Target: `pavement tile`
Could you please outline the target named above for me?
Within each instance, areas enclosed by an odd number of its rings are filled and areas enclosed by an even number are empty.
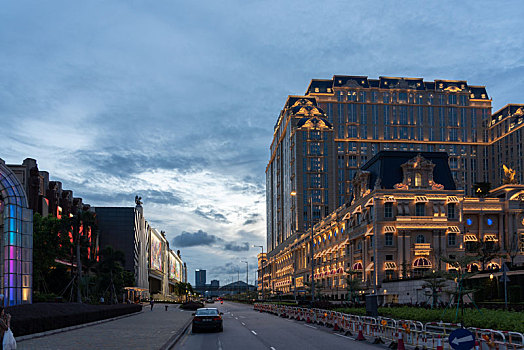
[[[43,349],[47,350],[98,349],[158,349],[168,341],[191,317],[192,312],[179,310],[178,305],[169,305],[167,313],[163,304],[155,304],[152,312],[148,306],[144,307],[143,311],[135,315],[112,321],[39,338],[18,341],[18,349]]]

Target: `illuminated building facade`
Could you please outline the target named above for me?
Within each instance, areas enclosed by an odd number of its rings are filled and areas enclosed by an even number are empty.
[[[3,306],[9,306],[28,303],[32,303],[32,260],[33,232],[32,227],[33,213],[29,206],[25,190],[13,171],[0,158],[0,211],[1,257],[0,276],[2,281],[0,291],[4,295]]]
[[[126,286],[129,299],[153,297],[163,299],[174,295],[176,282],[187,282],[186,264],[181,259],[180,251],[174,252],[169,247],[169,243],[163,231],[159,231],[151,226],[145,218],[141,201],[137,198],[135,207],[95,207],[100,234],[100,249],[110,246],[123,252],[125,256],[125,262],[124,269],[133,273],[135,278],[135,286]]]
[[[524,167],[523,147],[524,141],[524,104],[510,104],[505,106],[493,114],[489,119],[485,121],[485,139],[489,142],[483,151],[483,171],[485,175],[485,181],[497,186],[503,183],[504,173],[503,165],[516,171],[516,180],[520,183],[524,183],[524,179],[523,175]]]
[[[395,289],[393,281],[411,279],[432,270],[441,271],[451,268],[439,258],[473,254],[471,242],[481,242],[500,246],[500,254],[488,261],[479,261],[471,264],[470,269],[498,269],[507,255],[512,256],[513,264],[521,266],[524,262],[524,186],[510,180],[511,173],[505,174],[505,184],[491,191],[486,198],[469,197],[456,188],[446,152],[393,152],[379,153],[357,171],[352,182],[352,195],[347,204],[342,205],[314,226],[314,276],[318,292],[333,299],[345,299],[347,295],[346,277],[348,273],[355,274],[361,280],[366,293],[376,292],[389,302],[396,302],[402,298],[402,288],[406,291],[406,286]],[[308,280],[310,268],[309,255],[309,234],[304,234],[283,248],[270,259],[264,280],[270,280],[270,292],[302,294],[308,290],[303,282]]]

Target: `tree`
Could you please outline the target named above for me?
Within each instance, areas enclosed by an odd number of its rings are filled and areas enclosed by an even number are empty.
[[[468,266],[478,258],[474,256],[461,256],[453,259],[444,257],[440,259],[450,265],[453,268],[446,277],[455,281],[457,285],[455,291],[449,291],[453,296],[448,305],[448,307],[452,305],[453,301],[456,303],[456,308],[455,323],[458,319],[458,310],[461,309],[462,319],[461,323],[464,325],[464,297],[470,295],[477,291],[474,289],[465,289],[465,281],[469,279],[478,272],[468,272]],[[444,315],[445,310],[443,312]]]
[[[500,249],[499,245],[492,241],[478,241],[473,244],[473,250],[477,253],[476,258],[481,262],[482,270],[485,270],[485,265],[489,262],[495,258],[499,256]]]
[[[111,246],[106,246],[101,253],[101,260],[99,267],[101,282],[102,287],[106,287],[104,293],[109,289],[111,304],[117,296],[121,293],[124,285],[124,272],[123,265],[125,262],[125,256],[123,252],[118,250],[114,250]]]
[[[346,270],[347,275],[346,276],[346,283],[347,297],[348,301],[355,303],[359,303],[359,297],[358,299],[359,292],[363,290],[363,288],[359,274],[362,271],[352,270]]]
[[[431,307],[432,309],[437,307],[440,294],[442,293],[442,289],[446,286],[446,279],[441,271],[436,272],[434,270],[433,272],[426,275],[422,288],[426,289],[430,289],[430,293],[426,295],[430,298],[431,302]]]
[[[511,267],[514,267],[514,261],[516,257],[520,252],[519,241],[519,237],[517,233],[516,232],[511,236],[513,237],[508,238],[509,241],[507,253],[507,258],[510,259],[511,263]]]
[[[44,217],[35,212],[33,219],[33,267],[34,285],[35,291],[44,292],[49,292],[47,281],[50,271],[55,270],[57,266],[56,259],[63,256],[64,252],[63,247],[67,247],[69,243],[67,239],[59,234],[61,227],[60,220],[52,216]]]

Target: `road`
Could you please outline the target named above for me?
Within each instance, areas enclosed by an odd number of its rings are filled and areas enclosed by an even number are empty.
[[[224,332],[198,333],[192,335],[191,328],[186,332],[174,347],[175,350],[214,350],[233,350],[238,349],[259,350],[326,349],[331,350],[352,348],[362,350],[373,350],[385,348],[353,340],[354,337],[347,337],[328,328],[288,319],[281,318],[267,313],[260,313],[253,310],[251,305],[226,302],[222,305],[218,303],[206,305],[210,307],[217,307],[224,315]]]

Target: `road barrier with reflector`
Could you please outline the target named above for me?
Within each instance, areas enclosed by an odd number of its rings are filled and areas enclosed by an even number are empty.
[[[439,322],[429,322],[424,324],[420,321],[408,320],[397,320],[385,317],[377,317],[361,316],[314,308],[304,308],[272,304],[254,304],[254,310],[270,313],[282,317],[287,317],[306,322],[310,322],[332,328],[336,331],[346,332],[346,334],[355,335],[361,330],[364,337],[368,340],[377,343],[388,341],[397,346],[400,339],[404,345],[433,350],[453,350],[447,339],[454,330],[463,327],[459,324]],[[524,337],[523,333],[470,327],[468,328],[479,342],[479,350],[511,350],[524,349]]]

